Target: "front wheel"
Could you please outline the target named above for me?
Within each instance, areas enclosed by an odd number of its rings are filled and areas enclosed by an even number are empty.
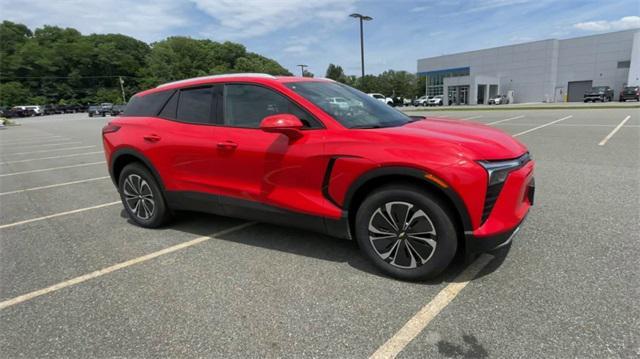
[[[445,206],[437,199],[419,187],[404,185],[389,185],[372,192],[363,202],[357,211],[355,225],[356,239],[361,249],[374,265],[388,275],[405,280],[423,280],[436,276],[447,267],[455,255],[457,248],[457,233],[451,217]]]
[[[121,200],[130,219],[136,224],[142,227],[151,228],[156,228],[161,226],[169,220],[170,216],[170,212],[167,206],[162,192],[155,178],[146,167],[139,163],[131,163],[122,170],[119,180],[119,189]]]

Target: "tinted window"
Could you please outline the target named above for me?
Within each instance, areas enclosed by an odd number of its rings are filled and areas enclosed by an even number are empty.
[[[173,95],[165,105],[161,112],[160,111],[159,117],[170,119],[176,119],[178,101],[179,97],[179,92],[175,92]]]
[[[185,122],[206,124],[211,123],[212,111],[212,87],[203,87],[205,88],[181,89],[176,119]]]
[[[169,97],[173,94],[173,90],[168,91],[163,91],[145,95],[146,96],[141,96],[137,95],[131,98],[124,111],[124,116],[156,116],[159,112]]]
[[[297,116],[307,128],[316,128],[321,127],[317,121],[310,115],[288,99],[282,95],[273,91],[260,86],[235,84],[230,84],[225,87],[224,120],[224,124],[230,126],[237,127],[258,128],[262,120],[266,117],[270,115],[285,113],[289,113]]]

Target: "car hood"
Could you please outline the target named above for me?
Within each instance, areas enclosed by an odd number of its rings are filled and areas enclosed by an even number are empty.
[[[499,160],[516,158],[527,152],[526,146],[509,134],[499,129],[479,123],[462,120],[439,118],[427,118],[403,126],[384,128],[376,131],[383,131],[395,138],[406,137],[409,143],[442,143],[454,144],[462,148],[465,154],[475,160]]]

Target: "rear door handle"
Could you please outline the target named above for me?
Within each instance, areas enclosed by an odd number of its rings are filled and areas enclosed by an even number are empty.
[[[230,150],[237,148],[237,143],[230,141],[224,141],[226,142],[221,142],[217,143],[217,146],[219,149]]]
[[[143,136],[144,140],[145,140],[149,142],[157,142],[162,139],[161,138],[161,137],[155,134],[151,134]]]

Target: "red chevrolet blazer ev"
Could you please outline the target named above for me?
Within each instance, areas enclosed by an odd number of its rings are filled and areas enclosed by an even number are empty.
[[[534,201],[534,163],[524,145],[503,131],[484,125],[467,121],[409,116],[351,87],[326,79],[279,77],[262,74],[233,74],[197,78],[169,83],[137,94],[130,101],[123,115],[109,122],[101,131],[110,174],[119,191],[124,207],[133,222],[144,227],[157,227],[165,224],[175,210],[192,210],[304,228],[343,238],[354,239],[373,264],[388,275],[407,280],[419,280],[434,276],[444,270],[459,250],[466,255],[491,250],[510,242]]]

